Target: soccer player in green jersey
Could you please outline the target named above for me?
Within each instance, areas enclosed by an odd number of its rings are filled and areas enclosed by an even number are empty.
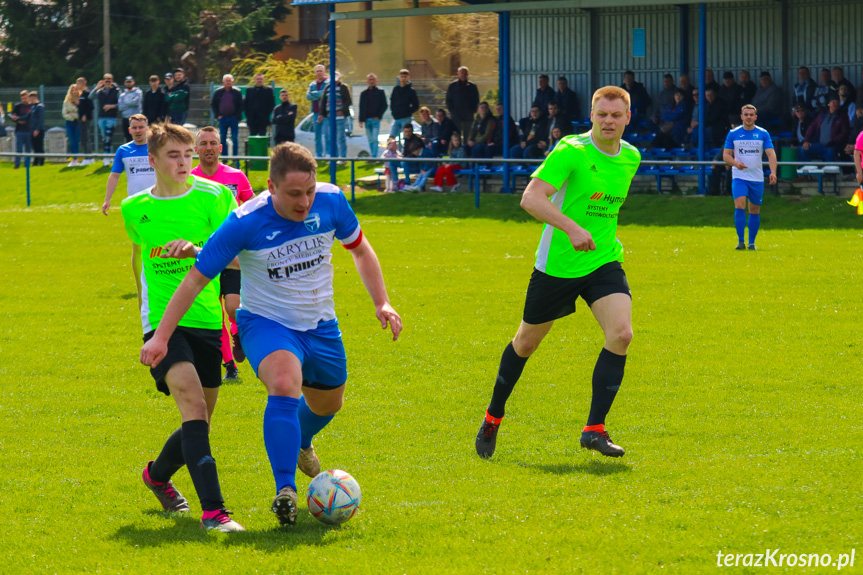
[[[194,138],[185,128],[172,124],[152,126],[149,142],[149,162],[156,172],[156,185],[124,200],[121,209],[128,236],[140,249],[143,264],[141,317],[145,343],[152,337],[162,318],[169,300],[192,265],[199,249],[236,206],[232,192],[222,185],[191,175]],[[142,474],[144,483],[156,496],[166,511],[188,512],[188,501],[172,485],[171,476],[185,464],[188,468],[203,511],[202,527],[223,531],[243,531],[242,527],[230,518],[224,506],[215,462],[210,450],[209,429],[221,382],[221,361],[220,342],[222,317],[219,299],[219,283],[217,277],[207,285],[184,316],[169,342],[166,358],[150,371],[159,391],[173,396],[181,415],[182,424],[167,440],[158,457],[146,465]]]
[[[505,405],[529,358],[557,320],[574,312],[576,299],[580,296],[587,304],[603,331],[605,340],[594,370],[592,382],[593,394],[589,416],[580,439],[582,447],[595,450],[606,456],[620,457],[625,451],[612,442],[605,430],[605,419],[623,379],[627,350],[632,338],[630,289],[622,267],[623,249],[616,237],[617,218],[641,159],[637,149],[621,139],[631,116],[629,94],[621,88],[608,86],[595,91],[592,100],[590,133],[564,137],[535,172],[523,195],[521,206],[545,225],[537,252],[535,267],[528,286],[522,322],[514,338],[504,350],[490,403],[476,438],[475,446],[479,457],[490,457],[494,452]]]

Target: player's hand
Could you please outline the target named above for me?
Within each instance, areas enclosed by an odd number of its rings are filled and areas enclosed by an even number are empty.
[[[586,230],[581,228],[567,235],[575,251],[587,252],[595,250],[596,246],[590,233]]]
[[[393,341],[397,340],[402,330],[402,321],[399,315],[389,303],[386,303],[376,308],[376,317],[381,323],[381,328],[386,330],[388,323],[393,334]]]
[[[192,243],[182,239],[178,239],[167,243],[163,246],[163,253],[161,253],[159,257],[165,259],[171,258],[176,259],[195,258],[197,255],[197,251],[195,247]]]
[[[858,171],[856,174],[856,179],[857,183],[863,185],[863,172]]]
[[[769,181],[770,185],[775,185],[777,182],[777,176],[774,174],[772,172],[769,176]]]
[[[105,200],[101,208],[103,214],[107,216],[111,203],[110,205],[110,200]]]
[[[747,168],[746,164],[745,164],[742,162],[737,162],[736,167],[741,170],[743,170]]]
[[[163,342],[154,336],[142,346],[140,357],[140,362],[144,365],[154,368],[163,360],[167,353],[167,342]]]

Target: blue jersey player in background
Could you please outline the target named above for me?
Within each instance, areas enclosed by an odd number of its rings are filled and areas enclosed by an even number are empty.
[[[770,135],[767,131],[755,125],[758,113],[753,105],[744,105],[741,110],[742,125],[730,131],[726,139],[723,156],[724,162],[732,167],[732,194],[735,205],[735,226],[738,237],[737,250],[745,250],[746,206],[749,201],[749,250],[756,250],[755,241],[760,225],[760,210],[764,194],[764,176],[762,164],[762,155],[767,154],[770,170],[769,181],[772,186],[777,182],[777,159]]]
[[[390,304],[379,261],[343,193],[334,185],[316,182],[317,164],[308,149],[293,143],[282,143],[272,151],[268,190],[235,210],[205,244],[194,265],[173,296],[154,336],[142,347],[141,362],[154,367],[164,357],[169,336],[203,287],[237,257],[242,270],[241,303],[236,315],[241,341],[248,360],[270,395],[264,414],[264,438],[278,493],[271,507],[282,524],[295,524],[297,513],[296,468],[313,478],[320,472],[320,465],[311,442],[341,408],[347,376],[346,357],[334,309],[332,249],[336,239],[350,252],[361,278],[374,303],[376,316],[385,330],[389,323],[395,341],[402,330],[401,318]]]

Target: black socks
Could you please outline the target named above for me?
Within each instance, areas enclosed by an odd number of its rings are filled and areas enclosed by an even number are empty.
[[[151,480],[160,483],[168,482],[174,474],[185,465],[182,448],[182,428],[178,428],[173,432],[164,445],[159,455],[150,467],[149,474]]]
[[[214,511],[223,508],[224,500],[221,493],[215,461],[211,454],[208,434],[210,429],[206,420],[193,420],[182,423],[182,453],[200,501],[203,511]]]
[[[488,408],[488,414],[495,418],[503,418],[505,411],[505,404],[512,392],[514,387],[521,375],[528,358],[519,356],[514,349],[511,341],[504,350],[501,360],[499,370],[495,384],[491,402]]]
[[[618,355],[604,348],[600,353],[594,369],[592,381],[593,394],[589,416],[587,422],[588,426],[603,424],[618,391],[623,379],[626,355]]]

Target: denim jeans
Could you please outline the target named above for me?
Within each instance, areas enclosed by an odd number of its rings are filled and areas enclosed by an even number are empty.
[[[404,118],[394,119],[390,132],[389,136],[400,141],[401,141],[403,137],[403,128],[405,124],[410,124],[412,119],[413,118],[409,117]]]
[[[32,138],[30,132],[15,132],[16,152],[19,153],[32,153]],[[14,162],[14,165],[17,169],[20,165],[21,158],[16,155]],[[31,157],[27,157],[24,159],[26,167],[29,167],[31,163]]]
[[[369,145],[370,153],[371,157],[378,157],[379,145],[378,139],[380,131],[380,120],[370,119],[365,120],[365,129]]]
[[[832,162],[835,158],[835,152],[834,148],[818,143],[812,143],[809,150],[805,150],[801,146],[799,154],[799,161],[806,162],[804,161],[809,161],[815,158],[820,158],[827,162]]]
[[[80,135],[78,121],[67,121],[65,123],[66,131],[69,147],[69,151],[73,156],[77,155],[79,151]],[[73,159],[77,159],[75,156]]]
[[[239,121],[233,116],[229,117],[224,117],[219,120],[220,137],[223,145],[227,145],[227,134],[230,129],[231,132],[231,142],[232,144],[231,153],[225,155],[239,155],[239,140],[238,127]],[[239,166],[239,161],[235,161],[238,168]]]
[[[116,126],[116,118],[99,118],[98,122],[99,128],[103,138],[103,151],[106,155],[111,153],[111,142],[114,130]]]
[[[324,157],[327,151],[326,146],[329,133],[329,124],[326,117],[320,122],[318,122],[320,115],[316,113],[313,116],[313,121],[315,140],[315,157]]]
[[[345,117],[336,115],[336,132],[337,152],[339,157],[347,157],[347,134],[346,129],[347,125]]]

